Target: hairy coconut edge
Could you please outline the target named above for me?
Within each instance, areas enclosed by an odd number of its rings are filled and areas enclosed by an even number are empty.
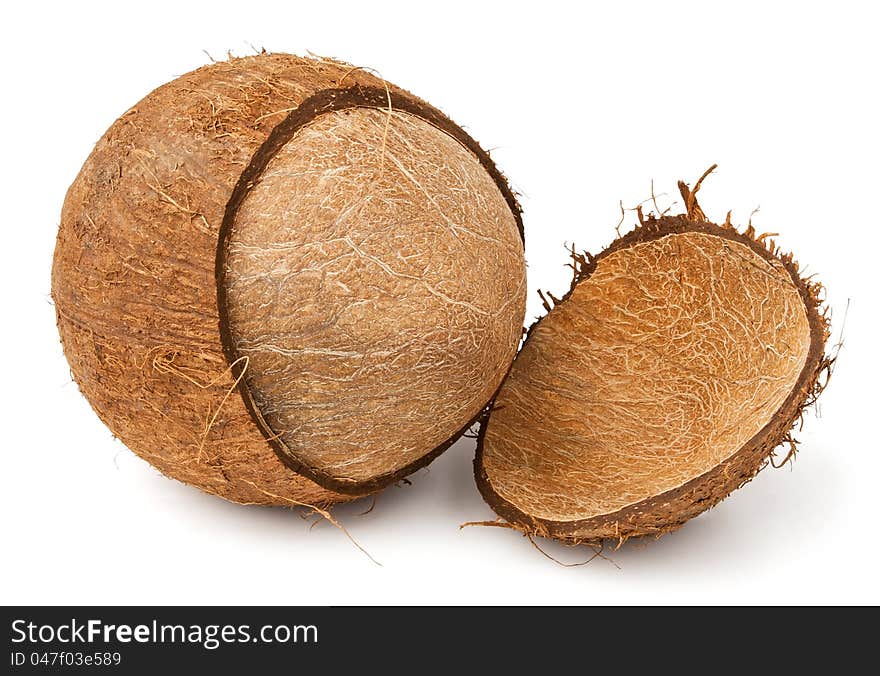
[[[251,417],[281,461],[291,469],[329,490],[348,495],[365,495],[381,489],[427,465],[446,450],[484,416],[497,391],[480,412],[454,435],[419,459],[396,471],[374,477],[366,481],[342,480],[309,465],[295,455],[271,428],[256,404],[243,375],[244,367],[233,341],[229,319],[226,286],[226,258],[235,219],[242,204],[276,154],[305,126],[322,114],[353,108],[368,108],[403,111],[423,120],[454,139],[475,156],[497,186],[514,217],[521,238],[524,243],[524,230],[520,206],[514,193],[488,153],[468,134],[440,111],[417,98],[395,90],[364,86],[323,90],[307,99],[272,130],[269,136],[259,148],[238,180],[228,201],[220,228],[215,265],[215,272],[221,344],[238,390]]]
[[[675,488],[610,513],[579,520],[557,521],[535,517],[522,511],[494,490],[482,462],[485,436],[491,421],[490,409],[480,427],[474,464],[476,484],[485,501],[512,528],[530,536],[550,537],[574,544],[600,545],[605,539],[616,539],[621,543],[631,537],[663,534],[679,528],[684,522],[710,508],[749,481],[770,462],[773,451],[782,444],[789,443],[793,453],[796,443],[790,432],[802,419],[804,409],[813,404],[827,383],[835,358],[825,354],[825,345],[830,333],[828,309],[822,300],[822,284],[801,277],[792,255],[780,253],[775,243],[755,234],[751,224],[743,233],[728,223],[718,225],[701,219],[702,213],[696,206],[697,219],[686,216],[648,216],[633,230],[620,237],[596,256],[572,253],[574,273],[571,287],[555,306],[567,301],[578,284],[590,277],[601,260],[616,251],[676,234],[703,233],[744,244],[767,261],[778,261],[788,273],[803,302],[810,331],[810,346],[804,366],[791,392],[766,425],[733,454],[714,468]],[[529,328],[526,339],[547,315],[549,311]],[[584,534],[604,533],[597,537]]]

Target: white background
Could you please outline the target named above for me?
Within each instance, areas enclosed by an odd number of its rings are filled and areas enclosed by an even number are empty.
[[[421,3],[335,2],[85,3],[13,3],[4,8],[2,136],[2,397],[0,603],[206,603],[349,604],[376,603],[880,603],[877,487],[880,471],[876,425],[878,384],[878,194],[880,190],[877,17],[872,3],[692,3]],[[699,195],[709,217],[745,223],[754,207],[757,229],[782,233],[779,240],[826,283],[838,333],[847,300],[851,302],[838,369],[821,402],[821,416],[809,415],[794,468],[767,471],[720,506],[659,541],[629,546],[587,566],[567,569],[550,562],[513,531],[458,527],[463,521],[493,518],[471,481],[472,440],[463,440],[406,486],[389,488],[365,517],[368,500],[336,510],[351,532],[383,565],[375,566],[334,528],[285,509],[236,506],[164,478],[113,439],[72,384],[56,333],[49,293],[50,263],[64,192],[97,139],[117,116],[157,85],[225,53],[252,54],[250,44],[271,50],[328,55],[370,67],[442,108],[481,141],[524,196],[531,319],[540,311],[536,289],[566,290],[565,241],[596,252],[613,239],[620,201],[631,207],[649,195],[652,178],[658,192],[674,192],[676,178],[692,181],[713,161],[721,166]],[[544,543],[552,554],[573,562],[589,553]]]

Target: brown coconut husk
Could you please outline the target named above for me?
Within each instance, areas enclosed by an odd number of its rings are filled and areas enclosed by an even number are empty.
[[[774,450],[783,445],[787,451],[783,464],[794,456],[797,444],[792,432],[802,421],[804,409],[813,404],[826,385],[835,359],[824,352],[831,325],[820,282],[802,277],[791,253],[782,253],[769,235],[757,235],[751,224],[741,232],[730,225],[730,213],[722,226],[707,221],[696,199],[696,192],[705,174],[692,191],[684,182],[679,184],[688,213],[678,216],[645,217],[639,212],[640,224],[597,255],[572,253],[573,282],[568,292],[552,306],[546,302],[548,313],[530,328],[525,343],[479,433],[475,465],[476,482],[486,502],[507,522],[489,522],[485,525],[505,525],[530,536],[552,537],[570,544],[600,545],[608,539],[622,543],[629,538],[649,535],[658,536],[677,529],[688,520],[711,508],[773,461]],[[535,508],[523,509],[528,501],[514,491],[501,492],[504,477],[487,470],[487,456],[495,452],[492,426],[511,414],[505,410],[518,395],[535,402],[534,417],[517,420],[520,426],[504,428],[505,437],[517,441],[520,467],[531,467],[529,441],[547,430],[536,401],[557,396],[553,370],[516,374],[530,342],[550,327],[563,336],[572,336],[578,326],[554,324],[561,308],[580,301],[574,295],[579,286],[591,278],[608,257],[645,243],[655,243],[664,238],[689,233],[730,243],[745,247],[790,281],[805,312],[808,345],[802,368],[781,403],[764,426],[715,466],[672,487],[651,492],[618,508],[576,518],[548,516],[565,495],[542,495],[541,515],[535,515]],[[587,464],[557,466],[553,470],[568,481],[568,491],[575,492],[579,481],[607,470]],[[635,475],[641,460],[631,457],[627,471]],[[509,391],[518,384],[526,383],[522,394]],[[662,463],[652,465],[658,473],[663,473]],[[687,467],[682,467],[681,476],[687,477]]]
[[[225,224],[265,163],[298,126],[338,105],[408,106],[473,150],[504,196],[521,236],[521,224],[517,202],[486,154],[466,134],[427,104],[364,70],[334,60],[301,58],[282,54],[263,54],[205,66],[157,89],[119,118],[99,141],[68,192],[63,210],[52,269],[52,291],[62,343],[75,381],[103,422],[132,450],[168,476],[239,503],[327,505],[387,485],[407,469],[340,493],[329,479],[323,487],[298,471],[306,467],[271,443],[277,436],[266,428],[247,401],[245,377],[249,358],[235,354],[224,340],[222,285],[218,288],[218,271],[222,265]],[[451,442],[445,442],[423,450],[422,465]]]

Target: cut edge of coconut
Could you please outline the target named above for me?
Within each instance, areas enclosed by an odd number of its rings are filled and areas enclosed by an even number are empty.
[[[397,88],[356,85],[351,87],[323,90],[305,100],[275,127],[253,156],[247,167],[239,178],[227,203],[219,234],[215,264],[215,275],[221,344],[239,393],[251,417],[279,458],[286,466],[324,488],[346,495],[358,496],[373,493],[402,479],[429,464],[452,445],[465,433],[485,416],[498,391],[461,430],[415,461],[399,469],[361,481],[337,477],[307,463],[287,447],[265,419],[255,402],[244,377],[246,364],[235,348],[228,313],[226,283],[226,257],[236,216],[245,199],[273,158],[295,135],[303,127],[322,114],[354,108],[368,108],[403,111],[427,122],[454,139],[475,156],[497,186],[514,217],[521,240],[525,241],[521,207],[514,192],[487,152],[466,132],[442,112],[418,98]]]
[[[528,515],[496,492],[483,466],[484,439],[491,421],[491,405],[481,421],[474,464],[475,483],[485,501],[510,527],[527,535],[553,538],[571,544],[599,545],[608,540],[618,540],[618,547],[629,538],[650,535],[659,536],[677,529],[687,521],[715,505],[750,480],[772,461],[774,450],[784,444],[789,444],[789,452],[782,464],[795,455],[797,442],[792,435],[793,428],[801,423],[805,409],[813,405],[828,383],[835,358],[824,351],[830,332],[830,313],[823,297],[823,287],[820,282],[801,277],[798,264],[791,253],[782,253],[770,235],[757,235],[751,223],[741,233],[728,220],[721,226],[708,221],[687,186],[679,183],[689,212],[678,216],[640,216],[640,224],[617,239],[597,255],[571,252],[573,276],[569,290],[551,306],[545,301],[546,314],[531,325],[524,340],[559,305],[567,301],[578,284],[590,277],[603,258],[619,250],[671,235],[692,232],[708,234],[743,244],[766,260],[781,263],[797,289],[804,306],[810,331],[810,347],[803,367],[791,392],[767,424],[741,447],[712,469],[675,488],[611,512],[583,519],[558,521]]]

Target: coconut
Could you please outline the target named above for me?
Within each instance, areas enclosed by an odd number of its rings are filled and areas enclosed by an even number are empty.
[[[708,223],[688,185],[679,184],[688,209],[685,215],[640,218],[640,225],[596,256],[573,254],[574,279],[570,290],[532,328],[480,432],[475,466],[477,485],[489,505],[512,526],[530,535],[550,536],[574,544],[667,533],[720,501],[763,469],[781,443],[795,451],[791,430],[824,386],[833,360],[823,354],[829,330],[818,283],[801,277],[791,254],[782,254],[767,235],[757,236],[751,225],[741,233],[730,224]]]
[[[63,346],[77,384],[102,420],[131,449],[167,475],[238,503],[327,504],[382,488],[432,460],[481,414],[508,370],[520,338],[525,301],[525,271],[520,211],[512,192],[486,153],[459,127],[427,103],[365,71],[340,62],[278,54],[263,54],[205,66],[155,90],[116,121],[99,142],[66,195],[54,259],[51,287]]]

